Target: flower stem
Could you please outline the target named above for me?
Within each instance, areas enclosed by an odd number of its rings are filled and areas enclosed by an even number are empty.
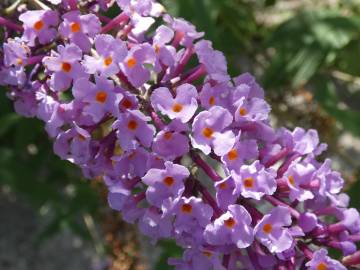
[[[298,219],[300,215],[298,211],[293,208],[289,205],[282,201],[278,199],[273,196],[265,195],[264,198],[273,205],[276,206],[283,206],[288,208],[290,212],[291,215],[297,219]]]
[[[308,259],[311,260],[313,257],[313,253],[306,244],[302,242],[299,242],[297,243],[299,248]]]
[[[254,251],[253,251],[251,247],[248,247],[247,250],[248,256],[249,254],[249,258],[251,262],[251,263],[255,270],[261,270],[262,268],[262,266],[261,268],[258,262],[258,257]]]
[[[222,211],[219,207],[217,203],[210,193],[208,191],[200,182],[201,181],[197,181],[197,185],[199,188],[200,193],[202,194],[205,201],[213,208],[214,212],[214,218],[217,218],[221,216],[222,215]]]
[[[178,84],[190,83],[197,80],[198,79],[205,74],[206,74],[206,70],[204,65],[202,64],[200,64],[196,70],[191,74],[187,77],[180,81],[179,82]]]
[[[222,263],[226,270],[227,268],[228,270],[230,259],[230,254],[226,254],[223,256],[223,260]]]
[[[78,9],[77,4],[77,0],[68,0],[68,4],[69,4],[71,10],[77,10]]]
[[[355,242],[359,242],[360,240],[360,234],[354,234],[356,235],[352,235],[348,236],[348,240]]]
[[[36,64],[42,61],[42,59],[46,56],[44,55],[36,55],[38,56],[33,56],[27,59],[27,64],[30,65]]]
[[[342,261],[345,266],[359,265],[360,263],[360,251],[358,251],[353,254],[349,256],[346,256]]]
[[[268,161],[264,163],[265,167],[269,167],[273,165],[280,160],[286,156],[288,152],[288,149],[285,148],[281,150],[276,154],[268,159]],[[260,154],[262,154],[261,152]]]
[[[108,32],[123,22],[127,21],[129,18],[129,16],[125,13],[123,12],[117,16],[109,22],[102,28],[101,32],[104,33]]]
[[[210,177],[214,182],[222,180],[222,177],[218,175],[216,171],[205,162],[201,157],[201,156],[192,151],[190,154],[191,157],[194,162]]]
[[[171,77],[174,78],[178,76],[183,70],[193,54],[194,51],[192,46],[186,49],[179,63]]]
[[[22,26],[12,22],[11,21],[4,18],[0,16],[0,25],[2,25],[6,27],[16,31],[21,31],[19,32],[23,31],[23,27]]]

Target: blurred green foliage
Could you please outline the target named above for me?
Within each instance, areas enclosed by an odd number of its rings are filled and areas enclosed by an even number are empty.
[[[213,41],[215,48],[225,53],[229,63],[229,70],[232,76],[247,71],[254,73],[266,89],[269,102],[277,104],[279,96],[291,95],[300,89],[305,89],[313,94],[313,101],[326,116],[335,120],[334,133],[350,132],[356,136],[360,136],[360,0],[341,0],[334,4],[328,4],[326,0],[302,1],[251,0],[163,0],[162,2],[171,15],[183,17],[195,24],[199,31],[204,31],[206,38]],[[18,116],[13,112],[11,103],[3,93],[0,97],[0,186],[3,191],[12,193],[26,199],[43,215],[47,217],[48,224],[40,238],[48,237],[64,228],[69,228],[86,239],[90,237],[82,218],[84,214],[96,215],[102,202],[99,196],[87,182],[81,179],[81,172],[68,162],[60,161],[53,153],[51,144],[40,122],[33,119],[25,119]],[[180,256],[179,249],[170,241],[160,242],[163,251],[155,269],[165,269],[165,261],[170,256]],[[357,181],[350,191],[353,206],[360,207],[360,181]],[[353,178],[360,179],[360,170],[358,166],[354,168]],[[110,10],[107,15],[114,15],[116,10]],[[300,117],[307,118],[306,112]]]
[[[100,198],[90,186],[89,184],[81,180],[81,175],[80,171],[68,162],[61,161],[52,151],[52,145],[45,132],[42,124],[39,120],[21,118],[13,112],[12,103],[4,94],[6,90],[1,88],[3,94],[0,97],[0,178],[0,187],[3,192],[10,192],[14,193],[31,204],[42,215],[46,218],[47,224],[39,236],[39,241],[49,237],[63,229],[68,228],[85,239],[91,239],[82,218],[84,214],[95,214],[97,207],[100,202]]]

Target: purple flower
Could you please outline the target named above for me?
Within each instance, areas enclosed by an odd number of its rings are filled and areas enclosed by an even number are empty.
[[[194,233],[199,230],[202,231],[210,222],[213,212],[212,208],[208,205],[203,202],[202,199],[194,197],[185,198],[185,197],[175,199],[172,203],[171,208],[171,213],[176,216],[174,224],[175,232],[179,234],[183,232]],[[166,213],[167,216],[170,213]]]
[[[319,193],[324,196],[325,195],[331,196],[331,195],[339,193],[343,187],[344,183],[344,181],[339,172],[333,171],[331,169],[331,161],[330,159],[326,159],[322,165],[318,169],[315,173],[314,178],[319,180],[320,184]]]
[[[348,208],[350,209],[346,209],[341,212],[341,219],[340,224],[342,225],[341,227],[345,228],[351,232],[352,233],[359,233],[360,231],[360,226],[359,228],[360,222],[360,215],[357,209],[355,208]]]
[[[131,191],[125,187],[123,183],[120,181],[118,181],[114,184],[109,186],[109,191],[107,199],[108,199],[109,206],[113,209],[118,211],[122,211],[127,200],[129,200],[129,197],[131,197]]]
[[[169,259],[169,264],[175,266],[175,270],[224,270],[227,268],[224,268],[219,257],[219,253],[208,249],[203,248],[200,250],[194,248],[192,249],[187,249],[184,253],[182,259],[172,259],[174,258]]]
[[[173,18],[168,15],[164,15],[164,20],[170,25],[172,29],[176,31],[176,43],[178,43],[186,47],[188,47],[192,45],[194,40],[201,38],[204,34],[203,32],[197,32],[195,26],[181,18]]]
[[[188,137],[181,133],[175,130],[170,129],[166,129],[159,132],[156,136],[154,140],[152,148],[155,153],[162,157],[166,158],[168,160],[173,160],[177,157],[182,156],[189,152],[189,141]]]
[[[152,47],[147,44],[142,45],[136,45],[131,48],[126,58],[120,65],[121,69],[127,77],[131,84],[135,87],[139,87],[141,86],[150,79],[150,71],[143,65],[147,63],[153,64],[155,57],[155,53]]]
[[[293,145],[293,150],[301,154],[308,154],[313,152],[316,148],[319,143],[319,140],[317,131],[310,129],[312,130],[305,131],[304,129],[300,128],[297,127],[292,133]]]
[[[135,0],[116,0],[117,3],[120,8],[126,12],[130,14],[134,12],[138,13],[143,16],[147,16],[150,15],[151,10],[154,3],[154,1],[152,0],[141,0],[143,1]]]
[[[253,240],[253,230],[251,226],[252,219],[251,216],[243,206],[239,205],[230,205],[227,212],[222,215],[218,218],[211,224],[207,226],[204,232],[204,236],[207,242],[212,245],[224,245],[235,244],[239,248],[245,248],[252,244]]]
[[[56,138],[54,145],[54,152],[62,158],[70,161],[77,164],[83,164],[87,163],[91,156],[90,149],[91,135],[85,130],[76,125],[74,127],[64,132],[60,132]]]
[[[119,104],[123,97],[123,95],[119,93],[115,93],[114,88],[114,84],[112,80],[108,80],[104,77],[95,76],[95,84],[91,82],[86,78],[82,78],[77,80],[74,84],[73,91],[74,96],[85,104],[83,110],[83,114],[91,116],[94,122],[99,122],[108,112],[114,116],[119,114]]]
[[[230,107],[229,106],[230,100],[231,86],[226,82],[222,82],[224,83],[219,83],[213,86],[209,83],[204,84],[204,85],[199,95],[202,107],[206,108],[207,109],[211,108],[213,106],[220,106],[226,108]]]
[[[120,110],[124,112],[127,110],[134,110],[139,109],[139,103],[136,96],[133,94],[121,88],[119,88],[119,92],[124,96],[120,103]]]
[[[235,187],[234,194],[238,195],[241,194],[245,198],[251,198],[256,200],[260,200],[263,195],[272,195],[275,191],[277,187],[275,179],[276,174],[275,171],[269,169],[265,169],[263,165],[258,161],[256,161],[250,165],[245,165],[241,166],[239,172],[232,171],[231,174],[233,178],[235,183]]]
[[[191,137],[191,142],[194,148],[199,149],[207,155],[210,154],[212,147],[216,155],[222,156],[229,152],[233,146],[235,142],[235,136],[233,132],[229,130],[225,130],[232,122],[233,119],[231,115],[227,110],[219,106],[215,106],[206,111],[200,113],[195,117],[192,128],[193,133]]]
[[[93,14],[80,15],[80,12],[76,10],[77,11],[71,11],[67,13],[62,16],[63,22],[60,24],[59,31],[62,37],[68,39],[73,43],[77,45],[81,50],[85,52],[89,52],[91,48],[91,44],[92,40],[95,36],[95,35],[99,33],[101,29],[101,24],[97,16]]]
[[[149,161],[150,157],[149,156],[149,152],[143,148],[139,146],[134,146],[134,149],[128,151],[120,156],[116,156],[112,158],[113,164],[114,162],[114,167],[115,173],[121,177],[131,178],[136,177],[143,177],[148,170],[150,166]]]
[[[314,252],[312,260],[306,263],[306,267],[307,266],[309,270],[346,270],[347,268],[337,261],[328,257],[327,254],[328,254],[327,250],[322,248],[323,249],[318,250]]]
[[[316,227],[318,223],[318,219],[316,215],[312,213],[302,213],[299,218],[298,223],[299,227],[300,226],[304,233],[306,233],[310,232]]]
[[[162,87],[155,89],[151,97],[151,102],[152,106],[156,111],[160,111],[162,114],[167,115],[171,119],[178,119],[185,123],[189,121],[193,116],[197,109],[197,103],[196,99],[197,97],[197,93],[196,89],[193,85],[189,84],[184,84],[176,88],[176,96],[174,99],[168,88]]]
[[[168,66],[172,66],[173,65],[175,60],[174,59],[176,52],[175,48],[166,44],[170,42],[173,39],[174,35],[174,31],[170,28],[166,26],[162,25],[158,27],[153,38],[153,45],[155,52],[156,59],[154,69],[157,73],[162,71],[162,65]]]
[[[26,41],[29,46],[35,46],[35,40],[37,37],[40,44],[45,44],[51,42],[56,36],[57,31],[54,27],[58,25],[58,14],[56,11],[46,10],[34,10],[30,11],[27,11],[19,16],[19,20],[23,22],[24,26],[24,30],[22,38]]]
[[[23,67],[1,67],[0,65],[0,85],[9,85],[22,87],[25,83],[26,79],[26,75]]]
[[[258,158],[258,148],[256,140],[246,140],[240,141],[240,137],[241,133],[240,131],[238,135],[236,138],[236,142],[232,149],[225,155],[222,158],[222,162],[227,166],[228,170],[233,170],[238,171],[245,161],[246,161]]]
[[[255,97],[258,98],[263,99],[264,97],[264,90],[257,83],[255,79],[252,75],[248,73],[244,73],[237,77],[233,79],[233,80],[235,84],[236,88],[234,92],[234,95],[240,95],[250,99]]]
[[[224,179],[220,181],[216,182],[215,186],[216,192],[216,196],[217,202],[220,208],[224,210],[225,210],[229,207],[228,206],[235,203],[238,197],[238,196],[234,194],[235,184],[234,179],[230,176],[229,176]]]
[[[174,164],[168,160],[165,164],[165,169],[150,169],[142,179],[143,183],[149,186],[146,191],[146,197],[150,204],[160,207],[165,199],[170,198],[175,198],[181,195],[184,190],[184,181],[190,174],[187,168],[181,165]]]
[[[195,44],[195,51],[198,56],[200,63],[204,65],[208,75],[210,79],[219,82],[226,82],[230,80],[229,76],[227,72],[227,64],[224,54],[219,51],[213,50],[211,41],[202,40]]]
[[[20,67],[26,65],[27,60],[30,52],[30,49],[21,39],[17,38],[13,40],[9,39],[7,43],[4,43],[3,47],[4,53],[4,65],[8,67],[11,66]]]
[[[284,175],[285,180],[289,187],[290,191],[289,197],[291,201],[297,200],[302,201],[308,200],[314,198],[314,194],[309,190],[309,186],[312,179],[315,171],[315,167],[311,164],[296,163],[296,162],[292,164]]]
[[[127,48],[125,43],[119,39],[115,39],[110,35],[98,35],[95,39],[95,46],[98,57],[89,56],[85,55],[83,63],[87,73],[92,74],[100,73],[100,75],[108,77],[117,73],[120,72],[119,63],[123,61],[127,54]]]
[[[154,136],[155,130],[154,126],[146,123],[152,119],[146,116],[138,110],[129,110],[124,113],[120,113],[117,120],[113,123],[112,128],[117,130],[117,133],[121,148],[126,151],[132,149],[133,149],[133,142],[136,138],[144,147],[150,147]]]
[[[159,210],[154,207],[150,207],[150,208],[146,210],[142,218],[140,219],[139,224],[139,228],[142,233],[152,238],[154,244],[159,238],[171,237],[170,236],[173,228],[172,223],[170,217],[164,216],[166,217],[163,216]]]
[[[236,122],[240,122],[249,121],[249,122],[256,121],[260,121],[267,120],[270,110],[271,110],[269,105],[263,99],[257,98],[245,99],[247,98],[243,97],[236,101],[234,105],[236,108],[234,114],[235,118],[234,116]]]
[[[290,213],[288,209],[281,206],[279,206],[272,209],[270,213],[264,216],[258,223],[255,227],[254,230],[255,237],[265,246],[266,246],[271,253],[280,253],[287,250],[291,247],[293,243],[293,239],[288,228],[283,228],[292,224]]]
[[[57,47],[58,52],[52,50],[51,55],[52,56],[44,57],[43,62],[46,68],[51,74],[50,86],[56,91],[62,91],[66,90],[70,87],[72,82],[79,78],[86,77],[86,75],[83,68],[79,62],[82,58],[82,52],[79,47],[73,44],[71,44],[64,46],[60,45]]]

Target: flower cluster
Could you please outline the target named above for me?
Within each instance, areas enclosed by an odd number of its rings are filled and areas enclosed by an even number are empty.
[[[112,20],[101,14],[115,1],[99,0],[86,1],[66,0],[49,0],[42,10],[27,10],[18,17],[19,23],[0,17],[0,24],[4,26],[6,39],[1,49],[0,84],[8,86],[8,95],[14,102],[16,112],[27,117],[36,117],[44,121],[48,134],[54,141],[54,150],[57,155],[78,165],[88,179],[102,178],[108,188],[108,201],[111,208],[121,212],[124,219],[131,223],[137,223],[141,231],[155,242],[161,238],[172,238],[185,250],[183,257],[168,260],[178,270],[294,269],[340,270],[360,263],[360,253],[356,251],[356,242],[360,240],[360,220],[358,210],[349,207],[349,197],[341,192],[344,182],[339,173],[332,170],[330,159],[320,162],[318,157],[327,147],[321,144],[316,131],[297,128],[293,131],[283,128],[276,130],[269,125],[270,105],[264,100],[264,91],[248,73],[232,78],[228,75],[225,57],[188,22],[165,14],[162,6],[151,0],[116,0],[121,13]],[[345,257],[341,262],[329,258],[327,248],[340,250]]]

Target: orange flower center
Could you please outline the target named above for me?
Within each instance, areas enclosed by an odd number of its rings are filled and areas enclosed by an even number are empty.
[[[173,185],[175,181],[173,177],[169,177],[169,176],[163,179],[163,183],[169,187]]]
[[[62,65],[62,70],[67,73],[71,71],[72,67],[70,63],[66,62],[63,62]]]
[[[181,207],[181,211],[185,213],[190,214],[192,211],[192,205],[187,203],[183,204]]]
[[[36,31],[41,31],[39,30],[43,29],[44,25],[44,22],[41,20],[37,21],[34,25],[35,26],[33,26]]]
[[[19,57],[16,61],[17,65],[19,65],[19,66],[23,64],[23,60],[20,58]]]
[[[81,30],[81,26],[80,23],[74,22],[70,25],[71,32],[76,33],[80,31]]]
[[[112,64],[113,60],[111,56],[108,57],[104,59],[104,64],[106,67]]]
[[[206,257],[211,258],[213,253],[209,251],[204,251],[202,252]]]
[[[96,97],[96,101],[98,101],[100,103],[105,103],[107,98],[107,93],[104,91],[101,91],[97,92],[95,99]]]
[[[328,268],[326,263],[322,262],[318,264],[316,270],[326,270]]]
[[[132,151],[128,157],[129,160],[135,159],[134,158],[136,155],[136,151],[134,151],[136,150]]]
[[[157,45],[155,45],[155,53],[158,54],[160,50],[160,47]]]
[[[236,221],[231,217],[229,218],[228,219],[224,221],[225,226],[229,228],[230,229],[231,229],[236,225]]]
[[[173,112],[174,112],[178,113],[182,111],[183,107],[182,104],[178,103],[175,103],[172,108]]]
[[[136,130],[138,126],[137,122],[134,120],[130,120],[128,123],[128,128],[131,130]]]
[[[79,134],[78,135],[78,139],[81,141],[85,141],[86,139],[83,135]]]
[[[224,182],[220,184],[219,183],[219,188],[222,189],[226,189],[227,188],[227,184],[228,183]]]
[[[292,175],[288,177],[289,183],[293,186],[295,186],[295,179]]]
[[[272,225],[269,223],[268,223],[264,225],[263,228],[264,233],[269,234],[272,232]]]
[[[245,108],[241,107],[239,110],[239,114],[242,116],[245,116],[247,114],[247,110]]]
[[[166,132],[164,133],[164,137],[166,140],[170,140],[172,137],[172,132]]]
[[[243,181],[245,187],[248,188],[253,188],[254,186],[254,179],[251,177],[247,177],[249,178],[245,178]]]
[[[211,106],[215,104],[215,97],[213,96],[212,95],[209,99],[209,105],[211,105]]]
[[[207,138],[211,138],[214,132],[211,128],[206,127],[206,129],[205,127],[202,131],[203,136]]]
[[[238,158],[238,153],[236,149],[233,149],[229,151],[227,155],[228,155],[228,159],[231,161],[232,161]]]
[[[129,58],[127,61],[127,65],[129,68],[133,68],[137,63],[136,59],[133,57]]]
[[[126,99],[124,99],[121,104],[122,104],[123,107],[127,109],[131,108],[132,106],[132,102],[130,100]]]

